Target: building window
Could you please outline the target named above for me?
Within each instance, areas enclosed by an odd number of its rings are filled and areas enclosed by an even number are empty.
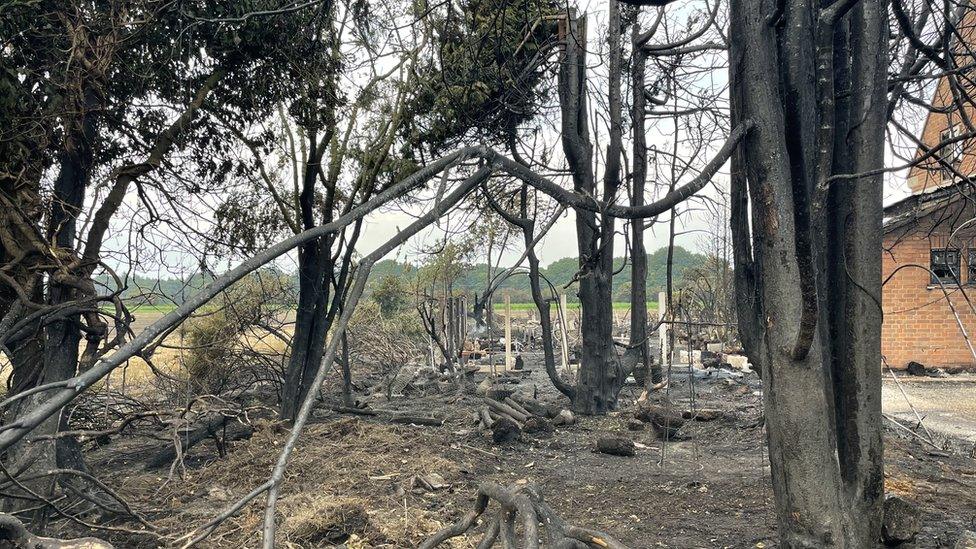
[[[967,283],[971,285],[976,285],[976,248],[969,248],[967,256]]]
[[[931,284],[957,284],[960,271],[960,250],[953,248],[939,248],[931,250],[930,256]]]
[[[950,182],[954,180],[955,173],[960,169],[963,151],[963,140],[952,141],[958,138],[961,134],[957,125],[952,125],[940,133],[940,142],[941,148],[940,152],[942,176],[943,181]]]

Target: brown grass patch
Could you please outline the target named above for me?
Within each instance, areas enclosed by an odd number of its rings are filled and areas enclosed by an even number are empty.
[[[434,494],[410,492],[410,477],[438,472],[451,484],[459,481],[458,465],[440,454],[449,444],[444,433],[342,417],[333,421],[307,426],[288,466],[278,508],[279,540],[283,547],[321,547],[345,541],[348,547],[415,547],[427,536],[444,526],[445,515],[441,505],[449,504],[455,496],[445,489]],[[139,507],[150,504],[158,510],[150,515],[161,530],[179,535],[205,522],[267,479],[289,432],[279,426],[272,425],[257,431],[249,441],[236,444],[225,459],[216,460],[202,467],[188,469],[185,478],[166,481],[157,473],[126,474],[120,470],[117,485]],[[221,526],[201,547],[257,547],[266,499],[263,495]],[[474,546],[463,537],[447,547],[466,548]]]

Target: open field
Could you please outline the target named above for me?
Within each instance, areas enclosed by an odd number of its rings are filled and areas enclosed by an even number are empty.
[[[513,311],[536,310],[535,303],[516,303],[514,302],[510,304]],[[613,302],[613,309],[616,311],[629,311],[631,306],[629,302]],[[501,299],[492,303],[494,310],[499,313],[504,312],[505,304]],[[571,310],[580,310],[580,302],[567,302],[567,308]],[[657,310],[657,302],[647,302],[649,312]]]

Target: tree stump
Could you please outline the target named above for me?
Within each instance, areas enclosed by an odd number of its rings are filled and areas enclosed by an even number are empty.
[[[617,437],[603,437],[597,440],[597,450],[601,453],[612,455],[629,457],[635,455],[636,449],[634,442],[629,439]]]
[[[652,425],[660,437],[668,439],[673,438],[685,423],[685,421],[680,414],[670,407],[646,403],[640,406],[635,412],[635,418],[644,422]]]
[[[506,417],[501,416],[493,424],[491,428],[492,434],[492,441],[496,444],[501,444],[511,442],[520,438],[521,430],[516,422]]]
[[[885,500],[883,506],[883,513],[882,534],[885,544],[891,546],[913,541],[919,530],[919,512],[916,505],[896,496],[888,496]]]

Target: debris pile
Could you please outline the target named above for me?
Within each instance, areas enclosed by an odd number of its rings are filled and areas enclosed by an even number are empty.
[[[534,400],[521,397],[510,391],[490,390],[483,400],[484,405],[477,412],[475,422],[481,429],[491,432],[493,442],[499,444],[513,441],[520,438],[521,433],[542,433],[551,432],[558,425],[571,425],[576,422],[574,415],[568,410],[546,405]]]

